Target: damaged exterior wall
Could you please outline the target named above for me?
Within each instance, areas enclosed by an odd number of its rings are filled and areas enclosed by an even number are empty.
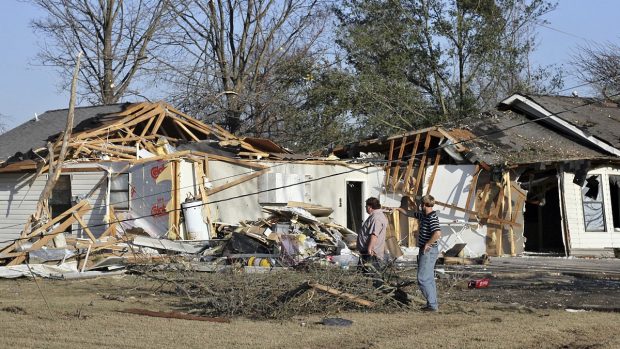
[[[270,172],[259,177],[237,185],[210,196],[209,201],[227,200],[209,205],[215,221],[234,223],[253,217],[260,217],[262,213],[262,206],[287,204],[285,201],[295,201],[301,197],[305,202],[335,209],[331,216],[336,223],[345,224],[347,220],[347,181],[362,182],[362,199],[372,196],[379,197],[383,204],[387,206],[394,205],[396,201],[392,199],[386,200],[382,189],[384,177],[384,172],[381,167],[364,164],[314,164],[269,162]],[[219,186],[251,173],[251,169],[237,165],[216,161],[209,161],[209,180],[213,186]],[[281,184],[285,186],[286,178],[290,178],[289,184],[312,180],[327,176],[334,176],[286,188],[273,195],[262,195],[267,193],[246,196],[230,200],[226,199],[247,194],[256,193],[260,190],[259,181],[268,182],[267,176],[280,173],[280,178],[284,178]],[[260,201],[271,198],[276,198],[282,202],[274,202]],[[365,212],[361,212],[363,218],[367,217]]]
[[[612,196],[612,186],[610,179],[620,178],[620,167],[605,166],[587,171],[586,180],[583,187],[573,183],[576,174],[569,172],[562,172],[563,182],[564,207],[563,209],[569,238],[568,247],[572,255],[593,254],[607,256],[613,256],[613,248],[620,248],[620,222],[618,222],[618,212],[614,214],[614,210],[618,211],[619,200],[617,196]],[[594,192],[588,193],[593,186],[588,184],[589,178],[594,178],[599,182]],[[589,204],[592,208],[588,209]],[[586,201],[584,206],[584,197]]]
[[[35,211],[39,198],[47,180],[48,174],[41,175],[35,179],[35,173],[29,172],[19,173],[0,173],[0,242],[0,246],[6,246],[9,242],[1,242],[19,237],[29,216]],[[72,168],[68,167],[64,170],[62,175],[70,176],[71,188],[70,197],[74,200],[85,196],[92,191],[89,201],[93,209],[82,217],[87,225],[92,226],[91,231],[97,235],[102,233],[106,227],[102,223],[106,214],[106,199],[107,183],[103,182],[98,188],[97,184],[106,176],[106,172],[100,169],[80,170],[79,166]],[[71,229],[77,237],[83,237],[84,233],[78,224],[73,224]]]

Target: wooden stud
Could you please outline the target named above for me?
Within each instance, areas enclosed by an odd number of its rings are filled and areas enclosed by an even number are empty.
[[[384,184],[386,189],[390,187],[390,180],[391,176],[390,176],[392,164],[394,147],[395,140],[391,140],[390,142],[390,146],[388,156],[388,160],[385,178],[385,182]]]
[[[392,191],[394,191],[396,187],[397,181],[401,166],[402,159],[404,152],[406,146],[407,136],[404,136],[401,141],[401,145],[399,151],[398,158],[398,162],[394,172],[392,176]]]
[[[512,202],[512,189],[511,184],[510,175],[509,171],[505,171],[504,176],[504,184],[506,188],[505,193],[506,191],[507,209],[507,213],[510,217],[504,217],[504,219],[508,218],[508,220],[512,222],[516,218],[516,214],[513,215],[512,210],[513,209]],[[514,233],[512,225],[508,225],[509,240],[510,248],[510,253],[512,257],[516,256],[515,247]]]
[[[440,158],[441,153],[440,153],[439,149],[437,149],[437,153],[435,159],[431,175],[429,179],[429,183],[426,194],[430,194],[438,166]],[[444,137],[440,138],[439,144],[441,144],[441,143]]]
[[[412,150],[404,176],[404,180],[405,184],[404,187],[404,191],[407,192],[410,190],[410,186],[409,179],[410,178],[413,167],[414,161],[415,163],[416,153],[418,148],[421,135],[418,133],[416,136],[414,146]]]
[[[178,236],[182,239],[188,238],[180,235],[181,230],[180,227],[180,216],[181,214],[180,209],[181,197],[180,192],[181,188],[180,183],[180,161],[176,159],[171,162],[173,173],[173,207],[173,228],[175,228]]]
[[[413,193],[413,195],[417,195],[418,192],[421,184],[422,177],[425,171],[427,155],[428,155],[428,150],[430,145],[431,137],[428,133],[426,137],[424,145],[424,152],[420,165],[418,169],[417,177]]]
[[[470,185],[470,189],[466,201],[465,207],[466,209],[470,209],[471,205],[471,200],[476,190],[477,186],[478,179],[481,172],[480,166],[478,165],[477,164],[474,171],[475,173],[473,177]]]

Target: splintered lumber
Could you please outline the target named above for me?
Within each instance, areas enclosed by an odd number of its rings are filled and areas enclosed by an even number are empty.
[[[308,286],[315,289],[325,292],[330,294],[356,303],[368,307],[373,307],[376,303],[364,299],[349,293],[346,293],[334,288],[327,286],[314,282],[308,282]]]
[[[88,201],[83,200],[71,208],[55,218],[49,221],[40,227],[23,236],[24,239],[27,239],[37,235],[46,230],[66,217],[76,211],[82,208],[83,206],[88,204]],[[5,254],[13,251],[19,244],[15,242],[6,247],[0,251],[0,256]]]
[[[118,312],[155,317],[177,319],[189,320],[214,322],[221,323],[229,323],[231,320],[224,318],[220,318],[199,316],[178,312],[173,311],[169,312],[163,312],[146,310],[142,309],[131,308],[129,309],[122,310]]]
[[[32,246],[27,252],[33,251],[39,249],[44,246],[52,239],[57,235],[64,232],[64,230],[76,222],[75,215],[72,215],[66,220],[57,227],[51,232],[46,234],[38,240],[34,242]],[[25,255],[21,255],[12,260],[7,266],[11,266],[20,264],[25,261],[26,258]],[[86,212],[91,209],[89,205],[81,208],[77,214]]]

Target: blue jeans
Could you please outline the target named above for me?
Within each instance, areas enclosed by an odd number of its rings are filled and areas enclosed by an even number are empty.
[[[417,279],[419,287],[427,302],[427,307],[434,309],[438,309],[438,305],[436,285],[434,275],[434,267],[439,254],[438,247],[434,246],[425,254],[422,247],[418,256],[418,264]]]

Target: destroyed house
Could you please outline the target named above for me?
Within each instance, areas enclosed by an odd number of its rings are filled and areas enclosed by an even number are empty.
[[[612,255],[614,248],[620,248],[620,200],[618,183],[620,172],[619,132],[620,110],[615,103],[603,103],[592,99],[556,96],[529,96],[516,94],[501,102],[497,109],[454,123],[339,147],[333,152],[340,157],[358,157],[371,153],[380,153],[386,161],[382,201],[392,205],[407,196],[413,198],[429,193],[435,197],[442,230],[441,249],[445,251],[459,243],[466,244],[463,251],[466,256],[492,255],[519,255],[524,252],[550,252],[568,255]],[[416,221],[393,212],[391,234],[405,246],[415,246]]]
[[[28,255],[44,246],[56,246],[54,236],[65,235],[78,246],[110,249],[116,238],[138,230],[154,239],[203,240],[217,236],[215,226],[237,225],[244,220],[260,218],[284,206],[302,206],[310,210],[330,211],[335,222],[344,222],[355,231],[364,218],[364,195],[380,191],[384,168],[365,163],[342,161],[290,153],[270,140],[250,137],[236,137],[217,125],[207,125],[179,111],[164,102],[75,108],[74,127],[66,144],[67,150],[61,165],[61,172],[45,208],[49,217],[36,226],[28,226],[30,217],[36,211],[48,179],[50,166],[57,167],[68,110],[60,110],[47,112],[0,136],[0,238],[4,244],[0,256],[11,265],[23,262]],[[195,207],[199,212],[199,229],[188,232],[184,207]],[[22,241],[28,241],[32,245],[20,246]],[[328,236],[324,236],[331,245],[335,242]]]

